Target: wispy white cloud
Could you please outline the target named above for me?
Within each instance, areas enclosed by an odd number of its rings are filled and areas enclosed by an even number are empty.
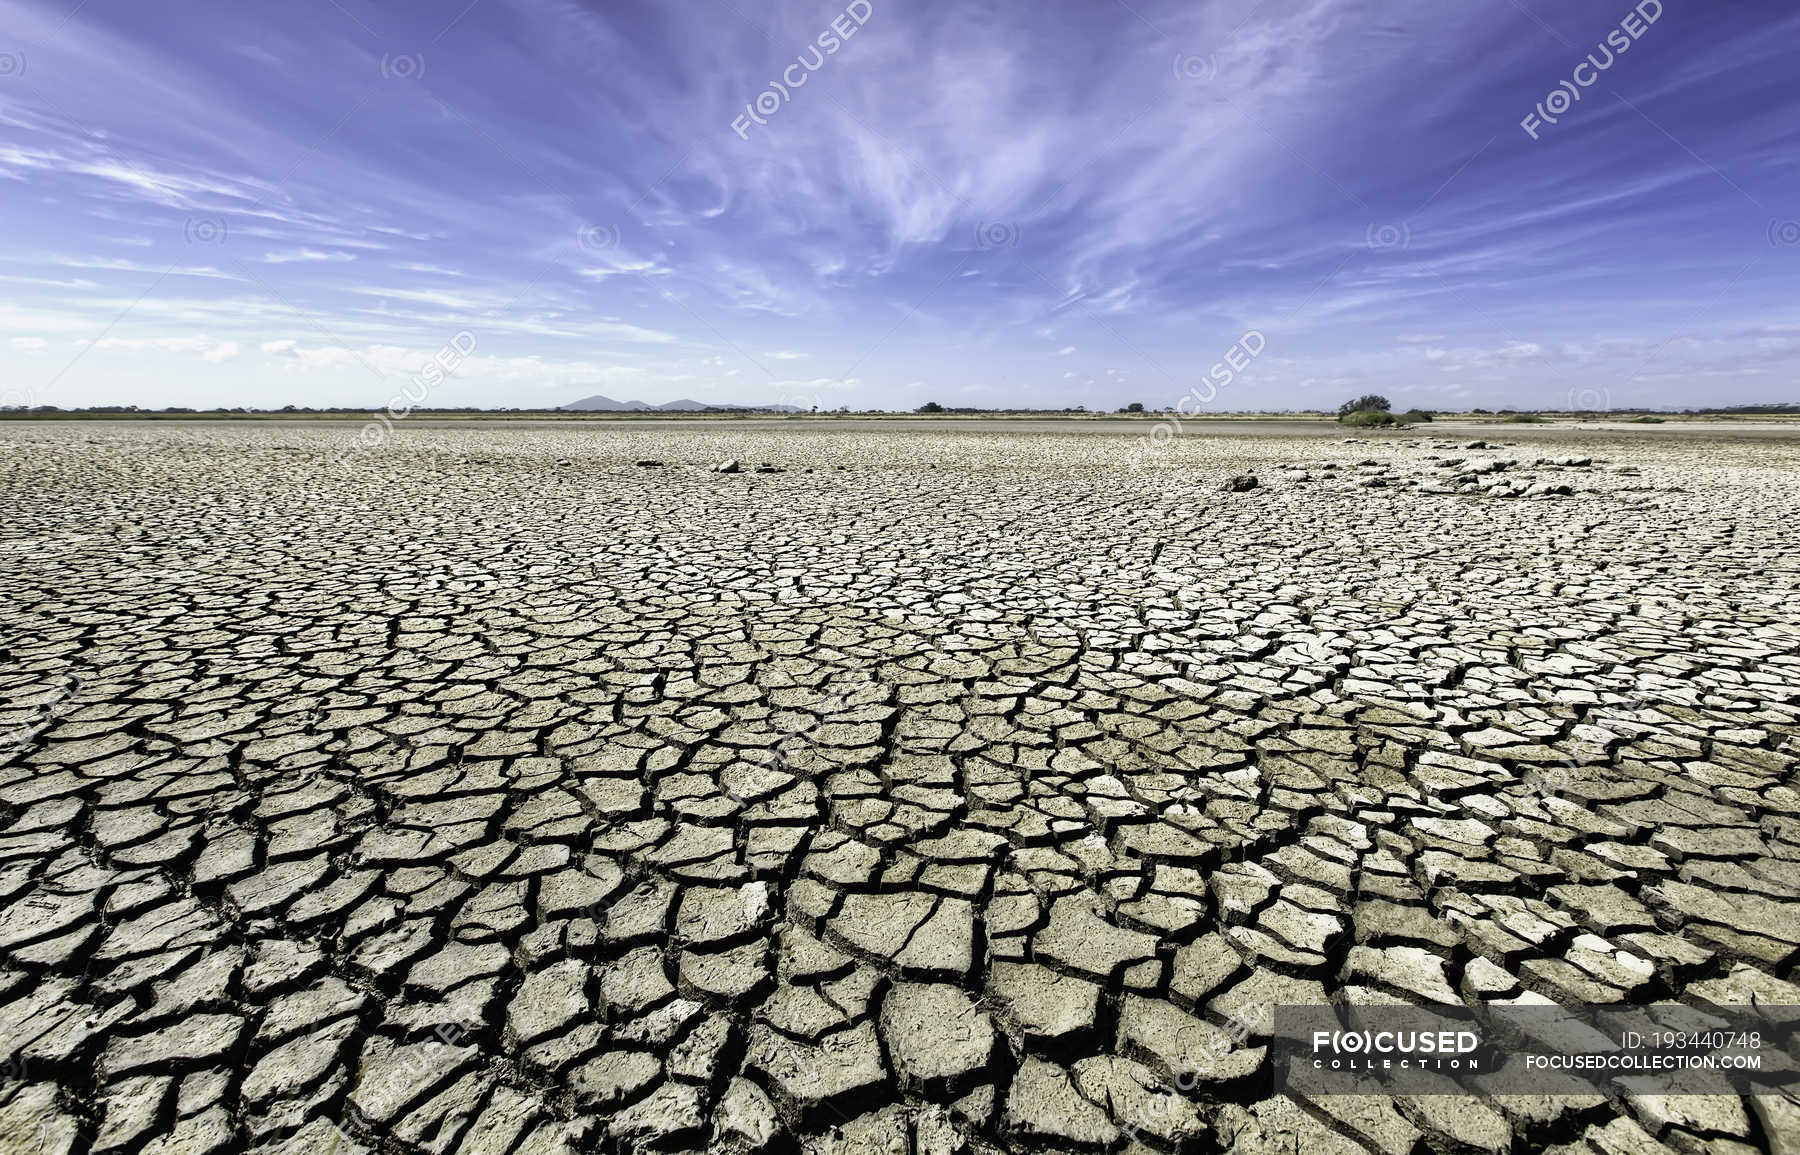
[[[305,248],[278,252],[266,252],[262,258],[266,263],[277,264],[291,263],[346,262],[355,260],[355,254],[344,252]]]

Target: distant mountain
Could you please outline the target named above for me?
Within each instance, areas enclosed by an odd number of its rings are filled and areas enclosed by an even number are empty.
[[[566,410],[591,411],[624,411],[645,410],[652,407],[640,401],[630,401],[622,402],[600,395],[594,395],[560,407]]]
[[[619,401],[600,395],[593,395],[560,407],[564,411],[625,412],[644,411],[691,412],[742,409],[782,412],[800,412],[799,407],[787,405],[757,406],[722,406],[710,405],[687,399],[680,399],[660,404],[651,404],[636,400]]]

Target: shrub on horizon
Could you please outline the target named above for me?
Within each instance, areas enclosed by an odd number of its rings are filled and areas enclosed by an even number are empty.
[[[1343,403],[1338,410],[1340,419],[1359,412],[1376,412],[1387,413],[1391,407],[1389,400],[1381,395],[1367,394]]]

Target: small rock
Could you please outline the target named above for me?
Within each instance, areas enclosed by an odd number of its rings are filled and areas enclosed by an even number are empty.
[[[1221,487],[1223,491],[1238,493],[1250,491],[1258,487],[1260,483],[1255,476],[1246,474],[1234,476],[1227,480]]]
[[[727,459],[713,468],[715,472],[730,474],[734,474],[741,471],[741,465],[736,459]]]
[[[1465,443],[1462,447],[1467,450],[1484,450],[1489,448],[1488,442],[1480,440],[1476,440]]]
[[[646,468],[660,467],[664,464],[662,461],[653,459],[639,459],[634,462],[635,467]]]

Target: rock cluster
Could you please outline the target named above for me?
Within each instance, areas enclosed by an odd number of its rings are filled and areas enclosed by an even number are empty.
[[[1518,458],[1429,456],[1421,458],[1362,459],[1348,466],[1340,462],[1278,463],[1276,467],[1285,482],[1306,483],[1323,480],[1366,489],[1405,489],[1432,495],[1457,495],[1499,498],[1545,498],[1573,496],[1577,491],[1574,485],[1560,476],[1592,470],[1594,459],[1582,457],[1542,459],[1523,466]],[[1241,479],[1233,478],[1227,489]]]

